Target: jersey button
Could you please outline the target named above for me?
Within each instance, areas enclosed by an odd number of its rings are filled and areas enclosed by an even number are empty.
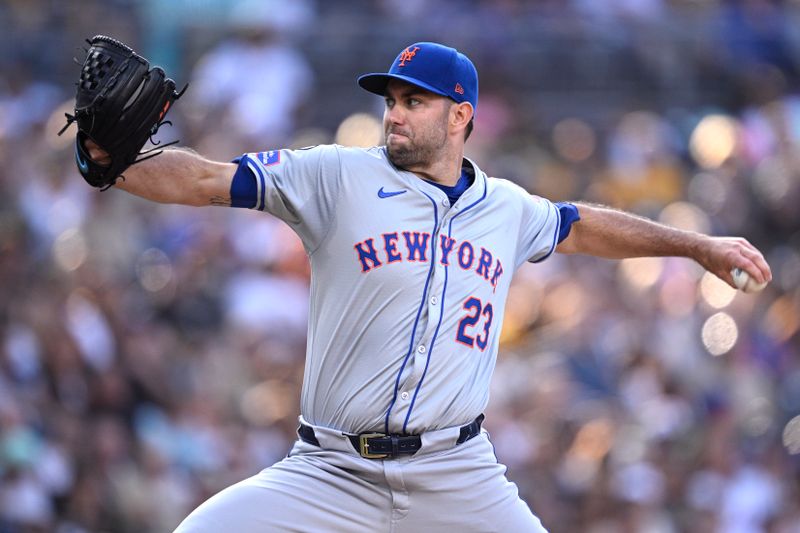
[[[442,205],[446,207],[450,206],[449,205],[449,200],[447,199],[443,199],[442,201]]]
[[[406,391],[405,391],[400,394],[402,400],[408,400],[409,396],[409,393]]]
[[[426,352],[426,348],[424,345],[420,345],[417,349],[417,350],[420,354],[424,354]]]
[[[431,305],[435,305],[438,303],[438,299],[436,296],[432,296],[430,299],[430,301]]]

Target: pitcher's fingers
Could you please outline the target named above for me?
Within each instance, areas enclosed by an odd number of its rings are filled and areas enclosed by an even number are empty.
[[[101,149],[99,145],[92,140],[87,137],[83,142],[85,148],[89,154],[92,159],[96,161],[108,155],[105,151]]]
[[[743,251],[743,255],[752,263],[757,270],[757,272],[752,272],[748,269],[744,269],[755,279],[760,283],[768,282],[772,280],[772,275],[771,268],[762,254],[756,248],[752,247],[753,248],[747,248]]]

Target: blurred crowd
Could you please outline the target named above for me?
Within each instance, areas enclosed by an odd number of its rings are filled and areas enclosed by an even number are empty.
[[[483,169],[555,201],[582,199],[617,206],[685,229],[746,237],[766,254],[775,278],[762,294],[739,294],[689,261],[675,258],[608,261],[562,255],[518,271],[510,296],[486,424],[501,461],[533,510],[552,533],[682,532],[787,533],[800,531],[800,130],[800,2],[769,0],[462,0],[297,1],[5,0],[0,5],[0,315],[0,533],[55,531],[61,533],[169,531],[206,497],[284,457],[295,437],[304,360],[310,270],[302,246],[288,227],[264,214],[240,210],[155,205],[117,191],[98,192],[85,184],[73,165],[72,134],[57,135],[71,106],[82,38],[104,32],[130,44],[190,88],[159,135],[224,161],[246,151],[332,142],[361,145],[380,143],[380,100],[356,88],[356,74],[385,69],[398,50],[416,40],[441,40],[472,56],[482,77],[479,113],[467,150]]]

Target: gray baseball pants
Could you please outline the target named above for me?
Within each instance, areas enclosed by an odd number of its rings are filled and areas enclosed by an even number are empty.
[[[298,440],[287,458],[253,476],[223,490],[199,506],[176,528],[176,533],[215,532],[255,533],[270,532],[371,532],[412,533],[435,532],[547,532],[519,496],[516,485],[506,479],[504,466],[497,461],[486,431],[462,444],[455,445],[460,429],[452,428],[428,432],[422,435],[423,448],[412,456],[381,460],[361,458],[348,439],[339,432],[325,428],[313,427],[321,448]]]

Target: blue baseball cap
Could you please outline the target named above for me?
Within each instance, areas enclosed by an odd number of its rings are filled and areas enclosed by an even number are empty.
[[[476,68],[467,56],[450,47],[431,42],[418,42],[407,47],[396,57],[388,73],[371,73],[360,76],[357,81],[362,88],[370,92],[383,96],[390,80],[395,79],[402,80],[430,91],[450,98],[458,103],[465,102],[471,103],[475,111],[477,109],[478,93],[478,77]]]

